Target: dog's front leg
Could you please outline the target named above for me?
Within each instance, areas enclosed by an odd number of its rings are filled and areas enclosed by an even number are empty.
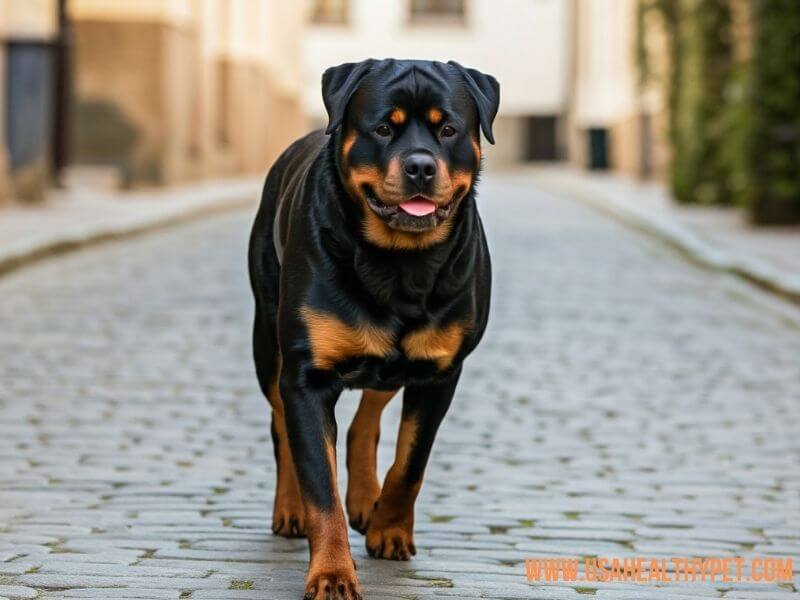
[[[438,428],[451,403],[460,373],[460,369],[442,382],[420,386],[407,386],[404,391],[402,417],[397,443],[395,461],[386,476],[380,496],[372,515],[366,535],[366,548],[372,557],[398,560],[409,560],[416,552],[413,539],[414,511],[415,502],[421,488],[424,472]]]
[[[334,413],[335,404],[342,389],[340,383],[333,378],[315,378],[312,385],[306,372],[301,374],[299,362],[286,357],[280,380],[280,389],[284,401],[286,424],[303,502],[310,553],[310,562],[305,587],[305,600],[361,600],[361,593],[350,551],[346,523],[337,485],[336,450],[337,430]]]

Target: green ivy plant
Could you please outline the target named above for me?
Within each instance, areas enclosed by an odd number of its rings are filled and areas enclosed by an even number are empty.
[[[746,163],[748,167],[748,181],[743,197],[753,221],[760,224],[779,224],[800,223],[800,3],[796,0],[751,0],[754,25],[754,45],[752,55],[752,87],[747,110],[740,125],[746,130]]]
[[[748,207],[752,220],[760,224],[800,222],[800,38],[800,4],[799,0],[639,0],[637,12],[636,56],[640,86],[650,84],[651,73],[645,40],[648,14],[652,11],[659,16],[667,38],[669,69],[666,94],[669,113],[668,138],[672,156],[669,181],[674,198],[683,203],[739,204]],[[750,62],[734,61],[732,32],[732,1],[736,1],[745,9],[753,35]]]

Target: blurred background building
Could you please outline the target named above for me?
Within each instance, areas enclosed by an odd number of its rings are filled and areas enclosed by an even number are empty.
[[[16,196],[27,197],[41,197],[47,185],[50,166],[55,161],[54,150],[58,140],[54,139],[54,132],[64,125],[55,118],[55,91],[56,87],[54,61],[58,31],[57,3],[47,0],[34,0],[28,1],[0,0],[0,94],[0,157],[0,201]]]
[[[637,12],[641,3],[637,0],[579,0],[573,4],[574,50],[574,67],[570,98],[569,157],[573,164],[597,170],[613,169],[642,178],[665,175],[667,155],[665,146],[664,111],[662,88],[640,89],[634,49],[637,32]],[[659,58],[663,57],[662,48],[655,44],[657,37],[650,34],[647,41],[655,46]]]
[[[508,163],[532,160],[556,160],[565,156],[565,122],[570,81],[571,2],[561,0],[383,0],[317,0],[313,5],[303,51],[305,75],[304,107],[316,122],[322,122],[324,110],[319,91],[319,79],[324,68],[332,64],[360,60],[367,56],[454,60],[492,74],[501,82],[501,107],[495,127],[496,148],[488,150],[494,163]]]
[[[0,0],[0,198],[40,199],[50,186],[88,174],[117,186],[159,185],[237,174],[264,173],[281,148],[309,126],[325,120],[318,83],[326,66],[373,57],[453,59],[494,74],[502,83],[501,108],[496,128],[497,146],[486,151],[491,167],[535,161],[565,161],[577,167],[664,181],[679,202],[746,205],[756,223],[800,222],[800,103],[799,78],[800,2],[791,0],[355,0]]]
[[[0,177],[6,197],[39,198],[51,183],[65,178],[88,175],[125,186],[169,184],[206,177],[263,172],[287,142],[307,128],[299,97],[301,90],[300,34],[306,11],[302,2],[287,3],[276,0],[17,0],[0,0],[0,31],[3,37],[0,85],[2,147]]]

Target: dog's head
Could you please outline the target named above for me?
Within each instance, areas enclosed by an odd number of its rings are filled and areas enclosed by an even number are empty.
[[[350,196],[362,206],[365,236],[376,245],[392,248],[422,248],[443,240],[450,230],[450,222],[462,199],[470,192],[481,165],[480,129],[493,144],[492,124],[499,105],[499,85],[493,77],[455,63],[387,59],[345,64],[326,70],[322,82],[323,99],[329,116],[327,133],[333,133],[341,126],[337,156],[339,173]]]

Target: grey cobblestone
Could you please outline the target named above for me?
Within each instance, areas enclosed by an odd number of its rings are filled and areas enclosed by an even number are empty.
[[[0,585],[0,596],[11,600],[28,599],[36,598],[37,594],[37,590],[28,587],[8,585]]]
[[[798,585],[675,583],[663,587],[589,582],[530,585],[525,578],[524,559],[545,556],[791,556],[800,565],[800,313],[726,275],[696,269],[669,250],[570,200],[539,191],[528,175],[487,176],[480,201],[490,237],[496,281],[490,330],[478,352],[470,359],[453,408],[442,428],[417,511],[417,557],[407,564],[368,560],[362,538],[353,532],[351,542],[367,598],[626,599],[795,598]],[[0,279],[0,598],[200,599],[299,599],[307,556],[305,541],[276,538],[268,532],[274,477],[267,405],[257,390],[249,348],[251,305],[245,270],[245,248],[251,214],[222,216],[44,262]],[[385,471],[392,456],[399,405],[392,404],[385,419],[379,464]],[[338,409],[342,429],[355,408],[358,396],[348,393]]]

